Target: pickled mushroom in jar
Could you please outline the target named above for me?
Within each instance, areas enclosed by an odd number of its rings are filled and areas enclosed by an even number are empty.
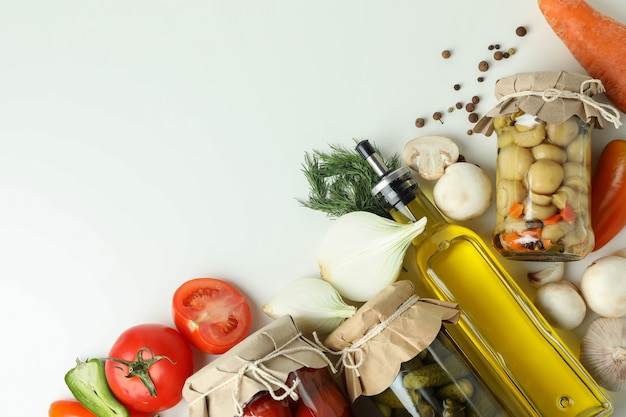
[[[589,216],[590,164],[590,124],[573,115],[562,123],[547,123],[518,111],[512,115],[495,118],[494,123],[499,138],[504,137],[504,141],[498,141],[498,158],[496,168],[496,227],[494,235],[494,246],[503,253],[524,254],[530,253],[577,254],[588,252],[593,246],[593,235],[586,220]],[[532,132],[541,137],[541,141],[530,140]],[[520,139],[519,132],[525,132],[525,140]],[[524,122],[522,128],[516,127],[520,121]]]

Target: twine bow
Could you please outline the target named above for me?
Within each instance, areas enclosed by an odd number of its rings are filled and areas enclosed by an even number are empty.
[[[618,129],[622,124],[620,120],[620,113],[616,108],[608,104],[598,102],[586,94],[584,94],[586,84],[596,84],[598,91],[602,93],[606,90],[600,80],[596,79],[591,79],[581,82],[580,92],[569,91],[552,88],[547,89],[543,91],[535,91],[529,90],[512,93],[504,96],[499,100],[498,105],[512,98],[528,96],[539,96],[546,102],[550,102],[559,98],[579,100],[585,104],[596,109],[604,119],[613,124]]]
[[[228,379],[204,393],[189,403],[192,405],[206,397],[212,393],[234,382],[232,396],[235,408],[235,416],[243,416],[243,408],[240,403],[240,391],[244,376],[247,375],[264,386],[273,399],[279,401],[289,397],[296,401],[299,398],[296,389],[301,381],[296,377],[290,386],[285,382],[273,375],[269,369],[265,366],[265,362],[280,356],[288,355],[295,352],[306,351],[314,352],[323,358],[331,369],[336,372],[332,364],[328,359],[318,348],[311,346],[303,346],[289,347],[287,346],[303,336],[299,333],[279,347],[267,355],[254,361],[247,361],[234,376]]]
[[[349,346],[339,351],[334,351],[329,349],[321,343],[316,333],[313,333],[316,345],[322,350],[333,355],[340,356],[335,366],[339,371],[343,368],[350,369],[354,371],[357,377],[361,377],[358,369],[363,363],[365,359],[362,346],[379,334],[392,322],[406,311],[419,300],[419,296],[413,295],[406,300],[388,317],[369,330],[362,338]],[[354,361],[357,356],[358,360]]]

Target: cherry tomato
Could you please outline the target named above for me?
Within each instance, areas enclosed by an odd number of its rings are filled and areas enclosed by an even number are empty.
[[[286,401],[274,400],[269,394],[265,393],[248,403],[244,409],[243,417],[291,417],[292,415],[289,405]]]
[[[49,417],[98,417],[76,400],[58,400],[51,403],[49,410]],[[130,410],[130,417],[151,417],[155,414],[149,413],[143,413]]]
[[[251,325],[251,314],[248,302],[234,286],[225,281],[214,278],[196,278],[183,283],[176,291],[173,298],[172,310],[174,322],[180,333],[192,344],[203,352],[220,355],[242,340],[248,335]]]
[[[591,183],[591,222],[595,237],[595,245],[594,250],[600,249],[621,231],[626,224],[626,140],[617,139],[608,143],[602,151]]]
[[[301,400],[296,413],[296,417],[351,417],[351,413],[348,401],[332,379],[326,368],[318,369],[304,368],[296,371],[300,384],[298,390]]]
[[[121,403],[131,410],[154,413],[170,408],[179,403],[182,398],[182,388],[187,378],[191,376],[194,370],[192,350],[187,341],[173,328],[160,324],[140,324],[128,329],[120,335],[113,345],[105,362],[105,374],[111,390]]]

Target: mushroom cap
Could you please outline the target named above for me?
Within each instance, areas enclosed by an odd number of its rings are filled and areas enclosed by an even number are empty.
[[[581,363],[587,370],[600,386],[610,391],[622,391],[626,389],[626,320],[622,318],[611,318],[601,317],[594,320],[590,325],[586,333],[582,338],[580,358]]]
[[[537,291],[535,299],[535,305],[549,323],[558,328],[563,329],[573,329],[579,326],[583,321],[586,315],[586,307],[585,302],[576,286],[568,281],[562,280],[560,281],[547,283],[541,286]]]
[[[440,211],[452,220],[461,221],[467,221],[478,217],[484,213],[490,206],[492,198],[492,185],[490,180],[484,171],[476,165],[465,162],[458,162],[448,166],[445,170],[445,174],[438,180],[433,189],[433,198]]]
[[[427,180],[436,180],[442,176],[446,167],[456,162],[459,157],[459,149],[456,143],[449,137],[433,135],[414,138],[406,143],[403,149],[403,159],[406,165],[417,172],[423,178]]]
[[[626,268],[626,258],[620,256],[610,255],[599,258],[589,265],[582,273],[580,284],[580,288],[589,308],[600,316],[607,317],[619,317],[626,316],[626,280],[623,279],[623,273]]]

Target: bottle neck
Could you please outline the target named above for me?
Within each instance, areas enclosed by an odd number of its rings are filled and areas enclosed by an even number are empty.
[[[447,224],[448,222],[445,218],[423,192],[416,183],[411,187],[414,195],[414,198],[405,205],[405,207],[417,221],[425,216],[427,220],[426,231],[434,230],[443,224]],[[412,221],[405,215],[401,212],[393,208],[390,208],[390,213],[395,220],[400,223],[408,223]]]

